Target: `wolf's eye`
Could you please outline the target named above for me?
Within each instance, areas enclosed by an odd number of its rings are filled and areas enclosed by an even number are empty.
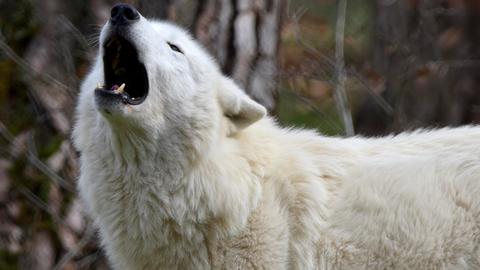
[[[176,45],[169,42],[168,43],[169,47],[174,51],[178,52],[183,54],[183,51],[177,46]]]

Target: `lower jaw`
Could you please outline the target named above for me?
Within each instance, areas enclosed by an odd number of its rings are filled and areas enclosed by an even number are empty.
[[[118,101],[120,100],[123,104],[128,105],[138,105],[144,102],[144,101],[146,97],[133,98],[132,99],[128,93],[122,90],[118,91],[115,89],[108,90],[104,87],[98,86],[95,90],[95,95],[106,99],[110,99],[114,101]]]

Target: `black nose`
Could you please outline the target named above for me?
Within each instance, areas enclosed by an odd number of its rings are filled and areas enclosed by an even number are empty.
[[[134,22],[139,20],[140,18],[139,12],[136,9],[131,6],[127,4],[117,4],[112,8],[111,12],[111,16],[110,20],[113,25],[124,25],[134,23]]]

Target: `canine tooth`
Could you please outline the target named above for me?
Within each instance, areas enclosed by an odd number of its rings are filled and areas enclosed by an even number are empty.
[[[124,82],[123,84],[114,91],[119,94],[120,94],[124,92],[125,84]]]
[[[97,83],[97,88],[101,88],[103,86],[99,83]]]

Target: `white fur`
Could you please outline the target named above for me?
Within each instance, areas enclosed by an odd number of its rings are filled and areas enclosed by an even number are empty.
[[[113,266],[118,269],[480,269],[479,239],[480,189],[480,128],[470,127],[416,132],[378,139],[352,138],[348,139],[325,137],[312,131],[281,129],[268,118],[262,118],[266,110],[249,98],[230,80],[223,76],[205,51],[182,30],[170,24],[145,20],[142,16],[131,32],[149,75],[150,92],[145,102],[135,106],[126,105],[111,115],[103,115],[95,105],[93,90],[98,82],[103,83],[102,48],[94,66],[82,85],[73,137],[81,156],[80,194],[99,228],[103,245]],[[186,55],[170,51],[166,41],[179,45]]]

